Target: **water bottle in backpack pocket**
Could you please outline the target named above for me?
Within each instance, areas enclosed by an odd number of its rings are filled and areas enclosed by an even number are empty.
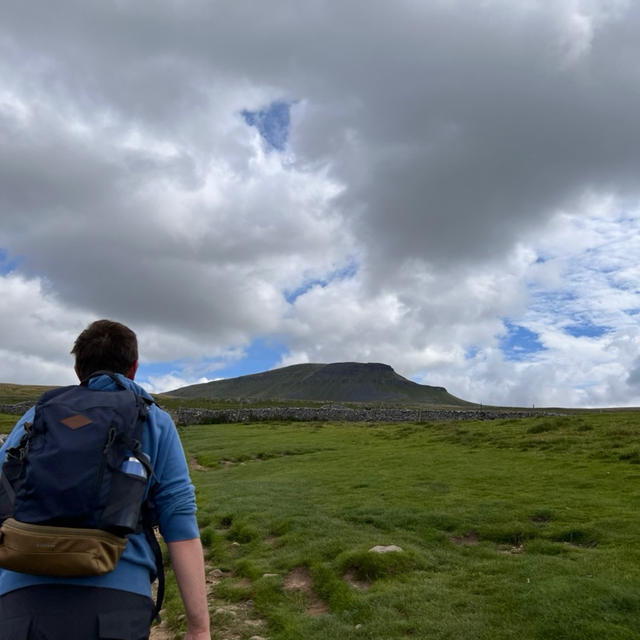
[[[150,466],[147,455],[141,452],[140,459],[127,450],[125,459],[118,468],[112,471],[110,486],[110,493],[107,505],[102,514],[102,521],[103,527],[109,530],[121,532],[125,535],[139,530],[140,513],[144,492],[147,484],[148,474],[147,470]]]

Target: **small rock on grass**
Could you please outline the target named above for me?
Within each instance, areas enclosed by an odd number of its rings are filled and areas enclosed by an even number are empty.
[[[368,550],[371,552],[378,553],[401,552],[404,550],[396,545],[391,545],[385,546],[381,545],[377,545]]]

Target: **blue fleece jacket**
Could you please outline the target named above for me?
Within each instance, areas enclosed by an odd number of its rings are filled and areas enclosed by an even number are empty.
[[[155,494],[155,498],[159,514],[159,529],[165,541],[170,542],[200,537],[195,515],[196,509],[194,489],[190,481],[187,462],[174,424],[169,415],[154,404],[150,408],[149,417],[143,433],[142,449],[150,458],[158,484]],[[104,575],[84,578],[62,578],[31,575],[0,569],[0,595],[27,586],[56,583],[114,588],[151,597],[151,579],[155,572],[155,559],[143,533],[130,536],[123,555],[113,571]],[[0,450],[0,465],[4,461],[6,449],[17,445],[24,432],[23,423],[33,420],[35,408],[31,408],[18,422]],[[100,390],[114,390],[118,387],[109,376],[102,375],[90,380],[89,387]],[[119,375],[125,386],[146,397],[150,395],[132,380]],[[153,477],[151,483],[157,482]]]

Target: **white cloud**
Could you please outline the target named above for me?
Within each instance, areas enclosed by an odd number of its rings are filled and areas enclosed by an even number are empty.
[[[138,380],[138,382],[147,392],[154,394],[164,393],[168,391],[177,389],[184,386],[209,382],[209,378],[205,377],[195,378],[197,379],[170,374],[166,374],[159,376],[150,376],[144,380]]]
[[[76,381],[72,366],[73,362],[70,351],[76,336],[83,328],[87,315],[76,309],[69,308],[54,294],[47,291],[40,279],[27,279],[15,273],[0,275],[0,297],[3,301],[4,313],[0,314],[0,334],[2,338],[0,349],[0,381],[30,384],[72,383]]]

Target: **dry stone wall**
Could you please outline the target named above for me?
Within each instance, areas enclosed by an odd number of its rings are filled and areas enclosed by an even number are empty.
[[[26,412],[34,403],[24,402],[26,403],[20,403],[8,405],[9,404],[0,404],[0,413],[13,414],[19,416]],[[0,434],[0,447],[6,439],[7,434]]]
[[[218,423],[233,423],[271,421],[311,421],[364,422],[417,422],[471,420],[489,420],[503,418],[523,418],[552,413],[541,410],[519,410],[482,408],[474,409],[418,409],[414,408],[370,407],[354,408],[338,406],[326,407],[280,407],[216,409],[179,408],[170,412],[175,422],[180,425]],[[21,415],[31,406],[30,402],[11,405],[0,405],[0,413]]]
[[[0,413],[20,415],[24,414],[34,403],[32,402],[20,402],[22,403],[10,404],[0,404]]]
[[[486,409],[414,409],[392,408],[355,408],[333,407],[306,408],[302,407],[278,407],[276,408],[247,408],[214,410],[189,408],[180,408],[172,412],[176,424],[184,425],[195,424],[252,422],[261,421],[323,421],[366,422],[418,422],[452,420],[490,420],[500,418],[521,418],[542,415],[542,411]]]

